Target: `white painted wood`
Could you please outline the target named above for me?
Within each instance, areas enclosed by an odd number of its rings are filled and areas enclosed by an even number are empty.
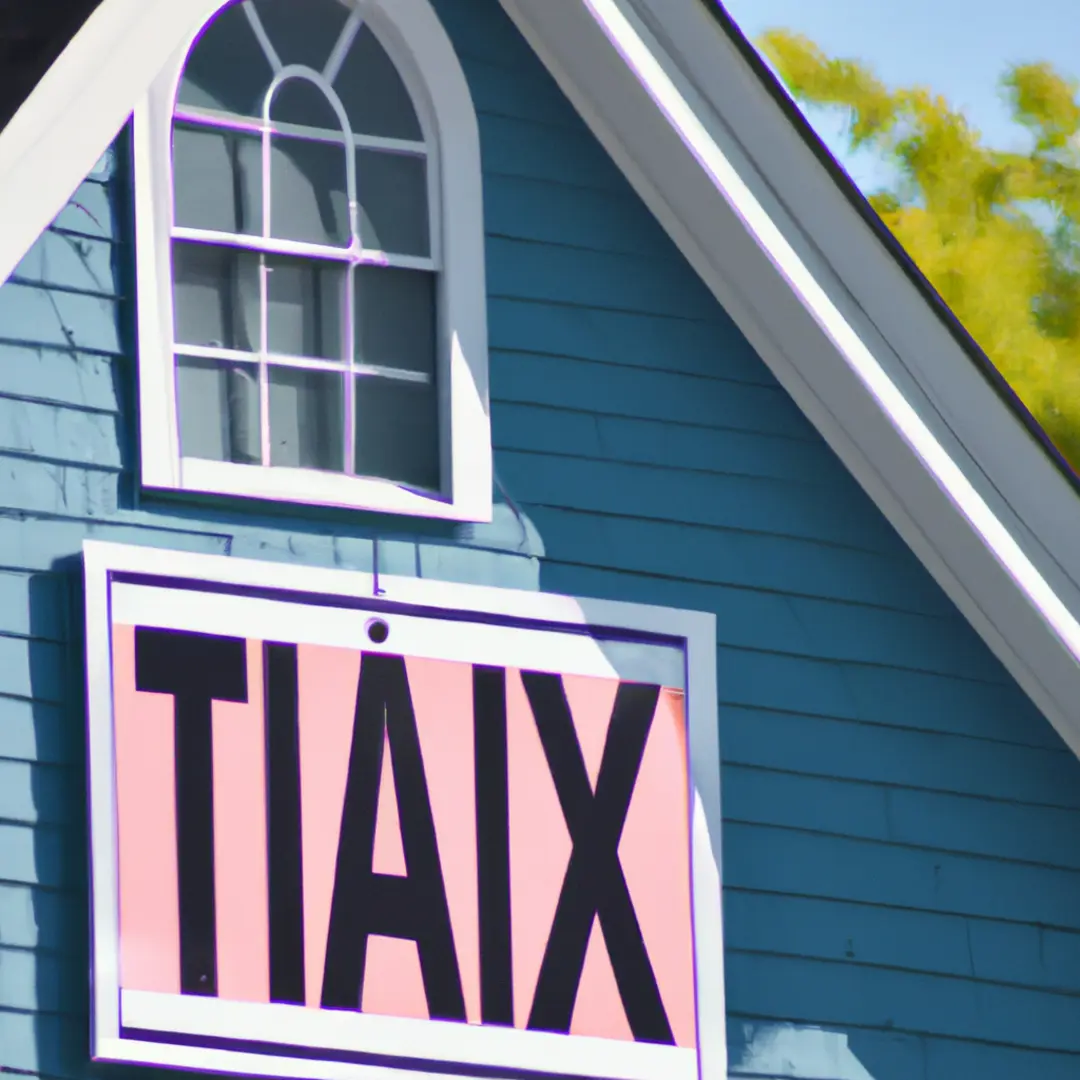
[[[583,637],[580,632],[529,629],[488,624],[471,625],[466,634],[449,632],[445,621],[400,613],[386,617],[390,635],[383,644],[374,644],[367,635],[367,620],[357,618],[354,608],[321,606],[316,620],[302,600],[278,600],[238,595],[213,595],[213,632],[231,636],[341,648],[470,664],[481,654],[489,665],[529,669],[540,655],[551,669],[565,674],[643,682],[652,680],[673,689],[686,690],[683,646],[641,642],[624,647]],[[206,632],[208,594],[194,590],[179,590],[161,586],[124,583],[113,585],[110,594],[113,620],[126,625],[160,625],[193,632]]]
[[[175,3],[171,0],[106,0],[99,5],[0,134],[0,281],[5,281],[107,149],[132,113],[135,103],[169,60],[171,54],[199,23],[198,4]]]
[[[422,1061],[451,1062],[490,1068],[542,1063],[549,1074],[608,1080],[698,1080],[697,1054],[693,1049],[584,1037],[568,1037],[544,1032],[313,1009],[303,1006],[256,1003],[121,990],[121,1011],[125,1024],[144,1030],[262,1041],[269,1035],[289,1045],[368,1053],[381,1056],[409,1056]],[[371,1072],[363,1066],[344,1064],[344,1075],[370,1080]],[[269,1055],[254,1072],[278,1076],[275,1057]],[[219,1056],[230,1073],[249,1071],[232,1063],[230,1054]],[[206,1068],[213,1068],[214,1051],[203,1050]]]
[[[357,241],[347,248],[245,234],[231,233],[174,225],[171,236],[180,240],[239,248],[244,250],[313,259],[322,259],[354,265],[385,266],[434,271],[440,269],[434,258],[389,253],[375,249],[363,249]]]
[[[93,1052],[96,1059],[275,1077],[309,1076],[335,1080],[371,1080],[404,1072],[354,1064],[173,1045],[124,1035],[123,1026],[154,1031],[369,1052],[427,1060],[522,1069],[542,1063],[553,1072],[605,1080],[685,1080],[726,1076],[715,616],[705,613],[409,578],[379,577],[360,572],[306,567],[87,541],[84,546],[90,771],[94,989]],[[282,640],[359,647],[366,601],[391,627],[384,651],[401,650],[465,662],[505,664],[641,679],[663,670],[685,687],[692,797],[691,832],[699,1051],[602,1039],[361,1015],[354,1013],[133,992],[120,989],[115,789],[110,644],[113,624],[145,619],[154,625],[206,632],[263,635],[277,626]],[[528,629],[491,622],[500,618],[530,621]],[[348,610],[326,603],[335,597],[352,601]],[[273,591],[273,596],[242,594],[244,588]],[[124,574],[159,580],[114,580]]]
[[[483,220],[479,135],[471,95],[451,43],[427,0],[357,0],[357,11],[386,46],[416,104],[427,148],[432,245],[431,259],[382,253],[228,236],[172,227],[171,114],[185,58],[198,29],[222,6],[223,0],[181,0],[193,12],[195,29],[182,41],[136,108],[134,138],[136,206],[142,478],[147,487],[351,508],[469,522],[491,521],[492,477]],[[438,270],[438,384],[442,422],[441,491],[428,494],[383,480],[181,458],[178,432],[176,391],[172,352],[173,332],[170,249],[170,236],[231,243],[253,248],[381,265]],[[304,77],[322,83],[322,75],[296,69]],[[295,70],[282,67],[278,80]]]

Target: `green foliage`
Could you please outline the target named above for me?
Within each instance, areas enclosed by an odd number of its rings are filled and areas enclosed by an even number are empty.
[[[847,111],[851,149],[867,149],[894,166],[896,181],[889,189],[867,193],[870,203],[1073,465],[1080,468],[1080,104],[1077,85],[1044,64],[1017,65],[1006,72],[1000,83],[1015,122],[1029,135],[1027,153],[985,146],[979,133],[941,97],[922,87],[890,90],[859,62],[828,58],[811,40],[786,31],[772,30],[756,42],[799,102]]]

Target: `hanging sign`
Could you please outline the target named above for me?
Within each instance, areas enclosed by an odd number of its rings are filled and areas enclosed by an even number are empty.
[[[92,861],[95,1059],[280,1077],[471,1076],[682,1080],[726,1074],[718,872],[711,836],[718,828],[714,631],[711,616],[516,592],[365,575],[90,543],[85,548]]]

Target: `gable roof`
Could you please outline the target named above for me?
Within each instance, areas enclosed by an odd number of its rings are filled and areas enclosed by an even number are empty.
[[[980,354],[828,158],[800,124],[728,20],[705,0],[499,0],[594,133],[774,374],[935,578],[1076,753],[1080,752],[1080,544],[1080,504],[1071,483]],[[117,134],[165,62],[219,6],[218,0],[102,0],[0,136],[0,209],[0,279],[5,280]]]

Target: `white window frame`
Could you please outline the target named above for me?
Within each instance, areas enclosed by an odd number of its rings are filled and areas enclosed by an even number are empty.
[[[492,480],[483,212],[479,133],[472,98],[454,48],[428,0],[338,0],[359,12],[388,52],[413,99],[428,148],[432,247],[437,273],[437,343],[436,376],[439,398],[441,491],[427,493],[386,480],[306,469],[243,465],[181,456],[175,371],[172,264],[173,210],[172,130],[175,101],[186,58],[198,35],[194,33],[174,55],[135,108],[133,131],[138,304],[138,352],[141,476],[144,488],[241,497],[471,522],[492,520]],[[226,0],[175,0],[190,11],[193,24],[204,27],[227,4]]]

